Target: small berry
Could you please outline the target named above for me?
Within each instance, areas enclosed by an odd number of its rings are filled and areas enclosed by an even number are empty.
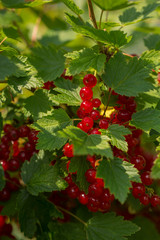
[[[93,96],[93,92],[91,88],[87,87],[83,87],[80,91],[80,96],[82,100],[88,100],[92,99]]]
[[[107,129],[109,125],[108,119],[101,119],[99,122],[99,127],[102,129]]]
[[[65,144],[64,148],[63,146],[64,155],[69,158],[73,157],[73,145],[71,145],[68,143],[66,144]]]
[[[139,170],[145,169],[144,168],[146,164],[146,161],[144,157],[140,155],[138,155],[131,158],[131,163],[134,164],[135,168],[137,168]]]
[[[101,104],[101,103],[100,99],[96,98],[92,100],[93,107],[98,108]]]
[[[67,193],[70,198],[74,199],[78,197],[79,195],[79,188],[75,185],[71,186],[67,188]]]
[[[19,131],[16,129],[11,129],[9,133],[8,134],[9,139],[12,141],[14,141],[18,140],[19,136]]]
[[[31,130],[28,135],[29,142],[34,143],[38,140],[37,134],[38,136],[38,131],[34,130]]]
[[[101,135],[101,131],[100,133],[99,128],[93,128],[91,132],[89,133],[92,134],[97,134]]]
[[[144,195],[145,193],[145,186],[143,184],[139,183],[138,183],[134,185],[133,188],[132,193],[135,198],[138,198]]]
[[[14,128],[13,127],[13,126],[9,124],[5,124],[3,128],[4,132],[7,133]]]
[[[130,112],[135,112],[137,104],[136,103],[134,99],[133,98],[129,98],[126,103],[126,110]]]
[[[90,183],[94,183],[95,182],[96,174],[96,170],[94,169],[88,169],[85,174],[86,180]]]
[[[151,179],[151,175],[149,171],[146,171],[142,173],[141,178],[143,184],[148,186],[152,184],[153,182],[152,177]]]
[[[151,197],[150,201],[152,206],[155,207],[159,205],[160,205],[160,197],[157,195],[155,195]]]
[[[143,194],[145,195],[142,195],[139,199],[142,204],[146,206],[150,203],[150,199],[148,195],[147,194]]]
[[[87,161],[89,161],[90,162],[92,167],[95,168],[95,165],[96,161],[95,156],[88,155],[87,157]]]
[[[4,187],[2,191],[0,191],[0,201],[8,201],[10,198],[10,190],[9,192],[8,188],[5,187],[5,189]]]
[[[94,183],[90,185],[88,189],[89,196],[96,197],[100,197],[103,192],[103,188],[100,186],[98,185],[100,184]]]
[[[118,113],[117,118],[120,122],[124,123],[125,122],[129,122],[127,121],[131,120],[131,116],[130,112],[129,112],[126,110],[120,110]]]
[[[35,149],[35,147],[33,143],[27,142],[24,147],[24,148],[26,152],[30,152],[30,153],[34,151]]]
[[[90,112],[90,116],[93,120],[97,121],[96,120],[100,119],[100,114],[98,110],[92,110],[91,114]]]
[[[88,204],[88,196],[83,192],[81,192],[78,198],[79,202],[84,205]]]
[[[13,171],[12,172],[16,171],[20,168],[20,164],[18,160],[19,159],[14,158],[10,160],[9,163],[9,171]]]
[[[85,132],[89,131],[93,126],[94,123],[92,118],[90,117],[87,117],[83,118],[82,122],[81,120],[82,126]]]
[[[27,126],[22,126],[20,127],[19,128],[19,136],[23,138],[23,137],[27,137],[30,131],[30,128]]]
[[[84,85],[88,87],[92,88],[97,84],[97,80],[95,76],[91,74],[87,74],[84,78],[83,81]]]
[[[0,160],[0,164],[2,165],[4,171],[7,171],[9,169],[9,165],[7,161],[3,160]]]
[[[92,102],[88,100],[86,100],[82,102],[80,107],[82,111],[84,111],[86,113],[90,113],[92,111],[93,107]]]
[[[49,81],[45,82],[42,88],[48,90],[49,90],[55,87],[54,82],[52,81]]]
[[[111,207],[111,203],[110,202],[102,201],[100,204],[100,208],[105,211],[108,211]]]

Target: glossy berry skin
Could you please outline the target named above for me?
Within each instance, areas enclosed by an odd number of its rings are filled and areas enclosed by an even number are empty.
[[[20,164],[18,159],[14,158],[10,160],[9,163],[9,171],[13,171],[12,172],[16,171],[20,168]]]
[[[108,119],[101,119],[99,122],[99,127],[102,129],[107,129],[109,125]]]
[[[73,183],[72,178],[70,173],[68,176],[64,178],[66,182],[70,185]]]
[[[84,205],[88,204],[88,196],[83,192],[82,191],[79,195],[78,199],[81,204]]]
[[[143,184],[139,183],[138,183],[134,185],[133,188],[132,193],[135,198],[139,198],[145,194],[145,186]]]
[[[98,198],[93,197],[89,196],[88,201],[88,206],[95,207],[97,207],[98,208],[100,204],[99,200],[98,199]]]
[[[1,142],[4,144],[8,144],[9,142],[10,141],[8,136],[6,135],[5,135],[1,138]]]
[[[100,107],[101,103],[100,99],[96,98],[95,97],[92,101],[93,107],[97,108]]]
[[[34,151],[35,147],[33,143],[27,142],[24,147],[24,148],[26,152],[30,152],[30,153]]]
[[[25,151],[21,151],[18,155],[17,158],[18,156],[19,161],[24,162],[26,159],[27,161],[27,155]]]
[[[139,199],[142,204],[146,206],[150,203],[150,198],[147,194],[143,194],[145,195],[142,195]]]
[[[129,122],[127,121],[131,120],[131,115],[129,111],[125,110],[123,110],[123,109],[119,111],[117,116],[117,120],[118,119],[120,123]]]
[[[68,143],[66,144],[65,144],[64,148],[63,146],[64,155],[69,158],[73,157],[73,145],[71,145]]]
[[[96,161],[95,156],[88,155],[86,159],[86,160],[90,162],[92,167],[95,168],[95,165]]]
[[[11,191],[17,191],[19,189],[20,185],[19,180],[16,178],[11,178],[9,182],[8,180],[6,183],[7,190],[8,189]]]
[[[92,134],[97,134],[101,135],[101,133],[98,128],[93,128],[91,132],[89,133]]]
[[[85,75],[84,79],[83,77],[83,82],[85,86],[92,88],[95,86],[96,86],[97,82],[97,80],[95,76],[91,74],[86,74],[88,75]]]
[[[86,180],[90,183],[94,183],[95,182],[96,174],[96,170],[94,169],[88,169],[85,174]]]
[[[5,187],[1,192],[0,190],[0,201],[8,201],[10,198],[10,190],[9,192],[8,188]]]
[[[124,95],[119,95],[118,98],[119,103],[123,104],[127,104],[126,103],[128,99],[128,97]]]
[[[4,132],[7,133],[12,129],[13,129],[13,126],[9,124],[5,124],[3,128]]]
[[[84,111],[86,113],[90,113],[92,111],[93,107],[92,102],[88,100],[86,100],[82,102],[80,107],[82,111]]]
[[[100,184],[94,183],[90,185],[88,189],[88,192],[89,196],[96,197],[100,197],[103,192],[103,188],[100,186],[98,185]]]
[[[98,110],[92,110],[91,114],[90,112],[90,116],[93,120],[97,121],[96,120],[100,119],[100,114]]]
[[[77,125],[77,127],[84,131],[83,127],[82,122],[79,122]]]
[[[29,127],[24,125],[24,126],[19,127],[19,137],[23,137],[21,138],[26,137],[27,137],[30,131],[30,128]]]
[[[109,189],[104,189],[101,197],[101,201],[103,202],[107,202],[111,201],[111,195]]]
[[[137,104],[136,106],[136,104],[135,100],[133,98],[129,98],[126,103],[126,110],[133,113],[134,112],[135,112]]]
[[[38,135],[38,131],[34,130],[31,130],[28,135],[28,138],[29,142],[34,143],[36,143],[37,139],[38,141],[37,133]]]
[[[153,182],[152,177],[151,179],[151,175],[149,171],[146,171],[141,174],[141,179],[143,184],[148,186],[152,184]]]
[[[104,211],[108,211],[111,207],[111,203],[110,202],[102,201],[100,204],[100,209]]]
[[[0,229],[4,226],[5,222],[5,217],[1,215],[0,216]]]
[[[82,126],[85,132],[89,131],[93,126],[94,123],[92,118],[90,117],[86,117],[81,121],[82,125]]]
[[[89,114],[86,114],[80,107],[77,111],[77,115],[79,118],[83,118]]]
[[[48,90],[49,90],[55,87],[54,82],[52,81],[48,81],[46,82],[45,82],[43,87],[41,88]]]
[[[93,92],[91,88],[87,87],[83,87],[80,91],[80,96],[82,100],[88,100],[92,99],[93,96]]]
[[[0,146],[0,151],[2,154],[6,152],[6,150],[7,152],[9,148],[7,144],[1,143]]]
[[[75,185],[71,186],[67,188],[67,193],[70,198],[75,199],[79,196],[79,188]]]
[[[143,169],[144,169],[145,165],[146,165],[146,161],[144,157],[140,155],[138,155],[133,157],[132,157],[130,161],[133,165],[134,163],[135,169],[136,167],[139,171]]]
[[[156,206],[160,205],[160,197],[157,195],[153,195],[155,196],[152,196],[150,200],[151,204],[153,207],[158,207]]]
[[[8,170],[9,169],[9,165],[7,161],[3,160],[0,160],[0,164],[2,165],[4,172]]]
[[[19,131],[17,129],[13,129],[9,132],[8,136],[11,141],[15,141],[18,140],[19,136]]]

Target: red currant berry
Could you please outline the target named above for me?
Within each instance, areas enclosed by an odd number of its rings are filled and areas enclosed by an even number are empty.
[[[100,114],[98,110],[92,110],[91,114],[90,112],[90,116],[93,120],[97,121],[96,120],[100,119]]]
[[[100,99],[96,98],[92,100],[93,107],[98,108],[101,104],[101,103]]]
[[[90,183],[94,183],[95,182],[96,174],[96,170],[94,169],[88,169],[85,174],[86,180]]]
[[[77,125],[77,127],[84,131],[83,127],[82,122],[79,122]]]
[[[9,169],[9,165],[7,161],[3,160],[0,160],[0,164],[2,165],[4,171],[7,171]]]
[[[83,110],[79,108],[77,111],[77,115],[79,118],[83,118],[87,115]]]
[[[28,135],[29,142],[33,143],[37,143],[36,142],[38,139],[37,134],[38,136],[38,131],[34,130],[31,130]]]
[[[101,197],[101,201],[104,202],[109,202],[111,199],[111,195],[109,189],[103,189],[103,192]]]
[[[111,207],[111,203],[110,202],[102,201],[100,205],[100,209],[104,211],[108,211]]]
[[[8,134],[9,139],[12,141],[14,141],[18,140],[19,136],[19,131],[16,129],[11,129],[9,133]]]
[[[74,199],[78,197],[79,195],[79,188],[75,185],[71,186],[67,188],[67,193],[70,198]]]
[[[70,185],[73,183],[72,178],[70,173],[68,176],[64,178],[66,182]]]
[[[84,85],[88,87],[92,88],[97,84],[97,80],[95,76],[91,74],[87,74],[84,78],[83,81]]]
[[[93,128],[91,132],[89,133],[92,134],[97,134],[101,135],[101,133],[98,128]]]
[[[96,161],[95,156],[88,155],[87,157],[87,161],[89,161],[90,162],[92,167],[94,168],[95,166]]]
[[[3,144],[8,144],[9,142],[10,141],[8,136],[6,135],[4,135],[1,139],[1,140]]]
[[[142,130],[141,129],[137,129],[132,131],[132,136],[135,138],[139,138],[142,134]]]
[[[0,146],[0,151],[2,154],[9,150],[9,148],[7,144],[1,143]]]
[[[11,235],[13,228],[12,230],[12,225],[10,224],[5,224],[3,228],[3,234],[9,236]]]
[[[146,161],[144,157],[140,155],[138,155],[133,157],[132,157],[130,161],[133,165],[134,163],[135,168],[137,168],[139,170],[145,169],[144,168],[146,164]]]
[[[155,195],[151,197],[150,201],[152,206],[155,207],[159,205],[160,205],[160,197],[157,195]]]
[[[99,127],[102,129],[107,129],[109,125],[109,120],[107,119],[101,119],[99,122]]]
[[[16,178],[11,178],[9,182],[8,180],[6,183],[6,187],[11,191],[17,191],[19,189],[20,185],[19,180]]]
[[[151,179],[151,175],[149,171],[146,171],[142,173],[141,178],[143,184],[148,186],[152,184],[153,182],[152,177]]]
[[[23,137],[27,137],[30,131],[30,128],[27,126],[22,126],[20,127],[19,128],[19,136],[23,138]]]
[[[103,188],[100,186],[98,185],[100,184],[94,183],[90,185],[88,189],[89,196],[98,197],[100,197],[103,192]]]
[[[18,155],[18,159],[22,162],[25,162],[23,161],[27,160],[27,155],[25,151],[21,151]]]
[[[10,160],[9,163],[9,171],[13,171],[12,172],[16,171],[20,168],[20,164],[18,160],[19,159],[14,158]]]
[[[131,121],[131,113],[126,110],[120,110],[118,113],[117,118],[121,123],[128,122],[130,119]]]
[[[127,102],[128,98],[127,96],[123,95],[119,95],[118,98],[118,102],[122,104],[125,104]]]
[[[92,111],[93,107],[92,102],[88,100],[86,100],[82,102],[80,107],[82,111],[84,111],[86,113],[90,113]]]
[[[129,98],[126,103],[126,110],[130,112],[135,112],[136,108],[137,104],[136,106],[136,103],[133,98]]]
[[[94,123],[92,118],[88,117],[85,117],[82,121],[82,126],[85,132],[89,131],[93,126]]]
[[[65,144],[64,148],[63,146],[64,155],[69,158],[73,157],[73,145],[71,145],[68,143],[66,144]]]
[[[45,82],[43,87],[41,88],[48,90],[49,90],[55,87],[54,82],[52,81],[48,81],[46,82]]]
[[[0,229],[4,226],[5,222],[5,217],[1,215],[0,216]]]
[[[33,143],[27,142],[24,147],[24,148],[26,152],[30,152],[30,153],[34,151],[35,149],[35,147]]]
[[[97,207],[98,208],[100,204],[99,200],[97,198],[93,197],[89,197],[88,199],[88,203],[87,208],[89,206],[93,207]]]
[[[146,206],[150,203],[150,199],[148,195],[147,194],[143,194],[145,195],[142,195],[139,199],[142,204]]]
[[[138,198],[145,194],[145,186],[143,184],[139,183],[138,183],[134,185],[133,188],[132,193],[135,198]]]
[[[8,201],[10,198],[10,190],[9,192],[8,188],[5,187],[1,192],[0,190],[0,201]]]
[[[5,124],[3,128],[4,132],[7,133],[13,129],[13,126],[9,124]]]
[[[78,198],[79,202],[84,205],[88,204],[88,196],[83,192],[81,192]]]
[[[63,78],[67,80],[72,80],[73,78],[73,76],[70,76],[66,75],[66,69],[64,69],[64,71],[61,76]]]
[[[83,87],[80,91],[80,96],[82,100],[88,100],[92,99],[93,96],[93,92],[91,88],[87,87]]]

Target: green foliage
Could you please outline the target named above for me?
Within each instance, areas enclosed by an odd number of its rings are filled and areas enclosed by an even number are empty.
[[[53,46],[51,45],[47,47],[38,47],[32,50],[33,52],[33,54],[30,60],[33,65],[37,70],[38,76],[40,76],[45,82],[54,80],[58,77],[60,77],[63,72],[65,67],[64,65],[65,59],[63,55],[64,55],[62,51],[56,51],[56,48]]]
[[[49,192],[62,189],[65,189],[66,185],[66,182],[59,177],[59,172],[57,167],[55,166],[51,167],[49,163],[42,162],[44,161],[36,158],[38,157],[35,155],[34,155],[29,163],[27,161],[23,164],[22,171],[21,175],[23,180],[26,185],[28,192],[35,196],[42,192]]]
[[[100,8],[107,11],[111,11],[120,9],[128,7],[134,4],[134,2],[129,3],[129,1],[127,0],[116,0],[118,1],[111,0],[107,1],[103,0],[93,0]]]
[[[106,159],[104,158],[100,163],[97,170],[97,177],[102,178],[104,179],[105,187],[105,188],[109,188],[111,193],[115,195],[115,198],[119,200],[122,203],[124,203],[127,198],[128,192],[129,194],[129,189],[131,186],[131,184],[129,180],[129,177],[125,169],[122,164],[122,160],[117,158],[112,159],[114,160]],[[114,178],[114,182],[113,180]]]
[[[3,168],[0,164],[0,191],[4,188],[5,184],[5,178]]]
[[[71,119],[69,117],[65,111],[61,109],[56,109],[58,110],[54,110],[51,115],[46,116],[40,119],[36,122],[32,126],[41,132],[38,135],[38,140],[37,149],[41,149],[53,151],[55,149],[60,149],[65,143],[67,139],[68,138],[63,138],[58,136],[58,131],[63,129],[66,127],[71,125],[72,123]]]
[[[83,10],[82,10],[77,6],[73,0],[62,0],[62,1],[69,9],[75,13],[75,14],[80,15],[83,13]]]
[[[94,47],[95,48],[86,48],[79,51],[74,51],[73,53],[69,53],[65,56],[71,59],[70,64],[69,62],[69,67],[67,71],[69,74],[74,75],[81,73],[82,71],[86,71],[90,68],[94,68],[96,71],[100,72],[104,69],[104,65],[106,61],[106,55],[104,54],[99,53],[99,49]]]
[[[154,167],[153,165],[152,170],[151,174],[153,179],[160,179],[160,156],[158,156],[156,160],[154,162]]]
[[[28,1],[28,4],[26,0],[1,0],[4,6],[8,8],[17,8],[30,7],[34,7],[47,3],[51,2],[53,0],[40,0]]]
[[[141,16],[141,13],[137,11],[135,7],[131,7],[133,8],[130,8],[124,11],[123,14],[119,16],[120,21],[123,23],[131,22],[135,20]]]
[[[139,228],[134,224],[128,221],[124,221],[122,216],[115,216],[115,213],[106,213],[104,214],[100,214],[97,216],[96,216],[89,220],[89,221],[87,224],[87,236],[88,240],[96,240],[100,239],[105,240],[110,240],[115,239],[122,240],[129,239],[125,237],[127,237],[133,234],[138,231],[139,231]]]
[[[72,126],[70,126],[62,130],[60,133],[61,136],[69,139],[73,141],[72,142],[74,146],[74,156],[79,155],[81,156],[89,154],[91,155],[95,154],[108,157],[111,158],[113,158],[113,156],[111,148],[108,142],[109,138],[107,136],[103,136],[94,134],[89,135],[80,129],[76,127]]]
[[[145,63],[142,59],[138,60],[136,57],[128,59],[121,53],[117,53],[106,65],[105,69],[105,73],[101,76],[105,84],[111,88],[117,93],[122,95],[131,96],[136,96],[140,93],[145,92],[153,88],[152,83],[148,81],[147,80],[152,69],[152,66],[145,66]]]
[[[8,58],[6,56],[0,55],[0,80],[5,80],[5,78],[15,73],[17,69],[15,63],[13,62]]]
[[[129,176],[129,180],[135,182],[141,182],[140,176],[137,169],[135,168],[133,164],[129,163],[130,162],[123,161],[123,162],[122,164],[125,169],[128,176]]]

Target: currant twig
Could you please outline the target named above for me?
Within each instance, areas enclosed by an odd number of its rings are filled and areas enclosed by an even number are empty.
[[[91,0],[87,0],[88,2],[89,16],[91,20],[92,21],[95,28],[98,29],[98,28],[95,16],[92,3]]]
[[[101,24],[104,11],[103,9],[101,12],[99,24],[99,29],[101,29]]]
[[[112,92],[111,88],[109,91],[109,94],[106,107],[104,111],[103,116],[104,117],[106,112],[108,108],[109,103]]]

